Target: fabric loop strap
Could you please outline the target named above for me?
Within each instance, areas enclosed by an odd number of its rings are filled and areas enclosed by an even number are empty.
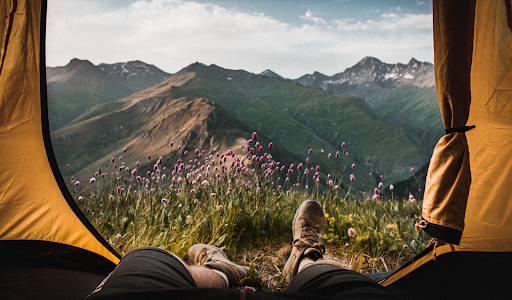
[[[468,126],[452,128],[445,129],[445,133],[447,134],[456,133],[458,132],[463,133],[468,131],[476,127],[475,125],[470,125],[472,126]]]

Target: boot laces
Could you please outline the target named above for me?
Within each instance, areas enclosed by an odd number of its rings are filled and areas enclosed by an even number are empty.
[[[303,249],[314,248],[318,250],[323,254],[325,254],[325,245],[320,242],[322,237],[320,235],[318,230],[312,225],[307,223],[303,223],[302,228],[301,237],[295,240],[292,244],[298,249]]]

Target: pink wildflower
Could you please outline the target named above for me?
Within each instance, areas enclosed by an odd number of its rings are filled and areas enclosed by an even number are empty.
[[[117,234],[116,237],[118,239],[122,238],[122,235],[121,234]]]
[[[224,208],[223,205],[219,205],[218,208],[218,210],[222,210]]]
[[[389,188],[392,192],[394,189],[394,187],[392,183]]]
[[[344,148],[346,145],[346,143],[344,142],[342,142],[341,146]]]
[[[379,189],[377,188],[374,189],[374,194],[378,194],[379,193]]]
[[[254,132],[252,134],[252,139],[255,140],[257,139],[257,134],[258,133]]]
[[[115,160],[115,158],[113,156],[111,159],[111,162],[114,162]]]
[[[411,172],[414,172],[416,170],[413,168],[411,168]]]
[[[211,193],[210,196],[212,197],[216,197],[216,194],[215,193]]]
[[[312,153],[313,149],[309,149],[308,154],[309,155]]]
[[[268,145],[268,149],[272,149],[273,145],[273,144],[271,141]]]
[[[355,181],[355,178],[353,174],[351,174],[350,177],[350,181]]]
[[[372,196],[372,200],[376,201],[377,199],[378,201],[379,195],[375,194]]]
[[[91,178],[89,181],[91,183],[93,183],[97,180],[95,178]]]
[[[379,182],[378,187],[380,190],[383,186],[383,183],[381,182]]]
[[[127,148],[125,148],[124,147],[123,152],[127,152]]]
[[[168,200],[166,198],[162,198],[161,201],[164,203],[168,203]]]
[[[79,181],[75,181],[75,186],[79,186],[80,182]]]
[[[170,142],[170,143],[171,148],[174,144],[173,142]]]
[[[351,167],[353,169],[355,169],[356,165],[355,167],[355,164],[352,164]]]
[[[68,163],[67,165],[68,169],[70,166]]]
[[[357,233],[356,232],[354,228],[349,228],[348,231],[348,235],[351,237],[355,237]]]

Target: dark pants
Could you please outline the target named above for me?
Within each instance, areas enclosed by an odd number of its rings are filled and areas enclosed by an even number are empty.
[[[89,295],[88,299],[184,299],[199,300],[206,299],[210,300],[217,299],[335,299],[398,299],[392,293],[369,278],[358,273],[327,264],[318,264],[307,267],[294,278],[286,292],[254,292],[242,289],[202,288],[198,288],[186,267],[172,255],[163,249],[146,247],[136,249],[126,254],[113,272]]]

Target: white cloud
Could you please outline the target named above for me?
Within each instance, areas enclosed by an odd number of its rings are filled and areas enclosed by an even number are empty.
[[[309,8],[305,14],[305,15],[298,17],[304,20],[311,21],[317,24],[325,24],[327,23],[324,19],[317,17],[314,16],[314,12],[313,14]]]
[[[302,25],[291,25],[262,14],[249,14],[211,4],[203,4],[181,0],[138,1],[117,10],[111,10],[81,2],[66,0],[51,0],[48,7],[47,46],[47,64],[51,66],[64,65],[73,57],[88,59],[96,64],[126,61],[138,59],[155,65],[168,72],[175,72],[191,63],[198,61],[208,64],[214,63],[225,68],[242,69],[252,72],[259,72],[269,68],[285,77],[294,78],[316,70],[329,75],[342,71],[369,54],[389,63],[406,62],[413,56],[418,59],[432,61],[432,15],[386,14],[377,19],[368,21],[346,20],[327,21],[317,17],[309,10],[300,18],[309,22]]]

